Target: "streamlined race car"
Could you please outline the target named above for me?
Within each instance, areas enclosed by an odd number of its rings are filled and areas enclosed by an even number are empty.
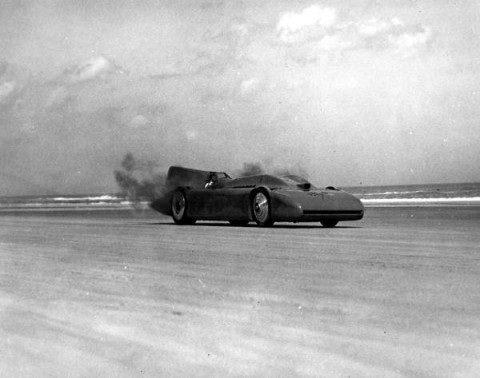
[[[234,226],[244,226],[253,221],[262,226],[271,226],[276,222],[319,222],[325,227],[333,227],[340,221],[360,220],[364,214],[364,208],[360,200],[352,195],[333,187],[317,188],[305,179],[295,175],[279,176],[264,174],[238,178],[234,179],[224,172],[205,171],[173,166],[169,168],[166,183],[166,194],[151,203],[151,207],[163,214],[172,216],[175,223],[180,225],[193,224],[198,220],[228,221]]]

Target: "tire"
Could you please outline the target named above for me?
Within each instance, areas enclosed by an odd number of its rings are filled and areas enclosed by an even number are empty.
[[[188,203],[185,194],[182,190],[176,190],[172,196],[171,205],[172,218],[176,224],[181,225],[194,224],[196,220],[193,220],[187,217]]]
[[[273,221],[271,215],[271,202],[268,194],[262,190],[254,192],[252,199],[252,215],[254,220],[259,226],[268,227],[272,226],[274,222]]]
[[[239,227],[243,227],[247,226],[249,222],[247,221],[229,221],[229,222],[232,226]]]
[[[321,221],[322,226],[326,228],[332,228],[336,226],[338,222],[337,220],[323,220],[325,221]]]

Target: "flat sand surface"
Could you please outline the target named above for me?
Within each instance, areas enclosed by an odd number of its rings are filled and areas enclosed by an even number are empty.
[[[225,223],[200,223],[194,226],[175,226],[171,220],[151,211],[30,211],[0,213],[0,377],[220,377],[233,376],[284,377],[301,376],[326,377],[480,377],[480,207],[407,208],[368,208],[363,221],[341,223],[334,229],[323,228],[318,224],[279,224],[272,228],[232,227]]]

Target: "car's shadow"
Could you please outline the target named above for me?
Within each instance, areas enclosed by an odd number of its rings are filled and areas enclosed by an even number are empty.
[[[234,229],[238,228],[239,229],[251,228],[262,229],[325,229],[357,229],[363,227],[354,226],[338,225],[334,227],[324,227],[320,224],[313,223],[311,224],[275,224],[269,227],[262,227],[252,223],[244,226],[240,226],[232,225],[227,222],[199,222],[193,225],[178,225],[172,222],[156,222],[150,223],[146,223],[150,225],[165,226],[169,226],[178,227],[184,229],[188,228],[211,227],[221,227]]]

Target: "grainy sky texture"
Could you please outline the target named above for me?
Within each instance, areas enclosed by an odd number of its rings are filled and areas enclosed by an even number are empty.
[[[303,170],[316,185],[366,185],[480,181],[480,3],[475,0],[295,1],[105,0],[0,0],[0,195],[109,192],[117,190],[113,175],[127,151],[139,158],[157,161],[162,170],[173,164],[206,169],[233,171],[246,162],[262,162],[267,169],[290,168]]]

